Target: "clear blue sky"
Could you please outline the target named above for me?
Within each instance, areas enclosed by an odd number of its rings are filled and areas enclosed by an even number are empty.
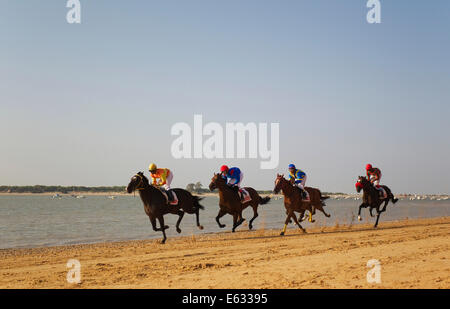
[[[366,1],[247,1],[120,1],[82,0],[82,23],[78,25],[66,23],[66,0],[45,1],[0,0],[0,184],[126,185],[135,171],[146,171],[150,161],[171,168],[175,175],[173,186],[185,187],[186,183],[200,180],[205,186],[221,164],[238,165],[245,173],[244,184],[261,189],[272,189],[276,172],[285,172],[289,163],[293,162],[308,174],[308,184],[326,191],[353,192],[356,177],[364,172],[365,163],[370,163],[382,169],[384,182],[396,192],[450,193],[450,123],[450,0],[418,1],[382,0],[382,24],[366,23]],[[195,113],[203,115],[205,121],[280,122],[280,166],[275,170],[259,170],[259,160],[174,160],[169,149],[174,137],[170,135],[170,126],[179,121],[192,123]]]

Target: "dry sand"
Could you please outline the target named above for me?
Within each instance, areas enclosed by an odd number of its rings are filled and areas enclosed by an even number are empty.
[[[450,288],[450,217],[430,219],[410,220],[395,222],[381,222],[377,230],[365,224],[351,227],[332,227],[309,229],[307,234],[302,234],[298,229],[290,228],[284,237],[278,236],[279,230],[263,230],[172,238],[163,246],[154,240],[121,242],[28,249],[0,249],[0,288],[246,288]],[[66,280],[68,259],[74,259],[81,261],[81,284],[69,284]],[[367,283],[366,276],[369,269],[366,264],[369,259],[378,259],[381,263],[381,284]]]

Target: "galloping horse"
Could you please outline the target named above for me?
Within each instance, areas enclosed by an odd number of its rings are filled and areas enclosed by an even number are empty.
[[[234,232],[237,227],[246,220],[242,217],[242,211],[250,205],[253,209],[254,214],[249,223],[249,229],[253,229],[253,222],[258,216],[257,208],[260,204],[262,205],[268,203],[271,197],[266,197],[262,198],[256,191],[256,190],[250,187],[245,187],[245,189],[250,194],[251,200],[245,203],[242,203],[237,189],[228,186],[225,179],[221,177],[221,175],[215,173],[208,188],[212,191],[217,188],[219,191],[219,212],[216,218],[216,221],[220,228],[224,228],[226,224],[221,224],[219,219],[226,214],[229,214],[233,216],[233,225],[232,232]]]
[[[359,207],[358,216],[358,220],[361,221],[361,212],[362,208],[370,207],[369,210],[371,217],[373,217],[372,210],[374,207],[377,211],[377,218],[374,227],[375,228],[377,227],[379,219],[381,213],[386,211],[386,207],[390,200],[391,200],[394,205],[399,199],[395,198],[390,189],[386,186],[382,186],[387,194],[387,198],[380,198],[380,191],[376,189],[370,181],[364,176],[359,176],[356,185],[356,189],[358,193],[363,189],[363,202]],[[383,202],[386,203],[380,212],[380,207]]]
[[[286,210],[287,218],[286,218],[284,227],[280,235],[284,235],[288,224],[292,218],[302,231],[306,233],[305,229],[300,224],[303,219],[306,210],[310,212],[309,219],[310,222],[314,222],[311,217],[315,213],[315,209],[317,209],[324,213],[327,218],[331,216],[325,212],[323,208],[325,205],[324,200],[329,197],[322,197],[321,191],[318,189],[309,187],[305,187],[305,190],[310,194],[310,201],[303,201],[300,189],[293,186],[291,182],[285,179],[283,175],[277,174],[277,177],[275,181],[274,193],[277,194],[281,190],[284,196],[284,203]],[[299,218],[298,220],[294,212],[300,212]]]
[[[185,212],[187,213],[196,215],[196,222],[199,229],[203,229],[203,226],[199,222],[199,210],[204,208],[199,202],[201,198],[194,196],[188,191],[181,189],[173,189],[178,198],[178,205],[169,205],[166,197],[161,190],[149,184],[149,182],[142,172],[139,172],[131,178],[131,180],[127,187],[127,192],[130,193],[138,191],[144,206],[145,213],[148,215],[154,231],[162,231],[163,235],[163,239],[161,243],[164,244],[167,238],[164,231],[170,227],[164,224],[164,215],[169,213],[178,215],[179,217],[176,224],[176,229],[178,233],[182,233],[179,226]],[[160,226],[158,229],[156,226],[156,219],[158,219]]]

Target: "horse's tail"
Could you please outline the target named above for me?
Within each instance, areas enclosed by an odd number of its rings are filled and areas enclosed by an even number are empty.
[[[320,199],[322,206],[326,206],[325,202],[323,202],[331,197],[329,196],[322,196],[322,192],[320,191],[319,190],[320,195]]]
[[[262,197],[258,195],[259,197],[259,204],[262,205],[266,204],[270,201],[271,197],[270,196]]]
[[[385,190],[386,190],[388,195],[388,199],[390,199],[394,205],[398,200],[398,198],[395,198],[391,190],[387,186],[383,186]]]
[[[203,210],[205,209],[204,206],[203,206],[199,203],[203,198],[197,196],[193,196],[194,202],[194,207],[197,207],[195,208]]]

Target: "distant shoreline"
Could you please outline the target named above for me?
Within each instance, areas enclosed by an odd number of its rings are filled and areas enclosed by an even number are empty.
[[[0,192],[0,196],[35,196],[66,197],[89,196],[104,196],[108,197],[113,196],[132,196],[136,193],[127,193],[126,191],[114,192],[93,192],[76,191],[68,193],[52,192],[35,193],[27,192]],[[396,194],[395,196],[400,199],[419,200],[450,200],[450,195],[446,194]],[[335,193],[327,193],[326,196],[328,196],[332,199],[360,199],[362,196],[362,194],[352,193],[353,194]],[[202,197],[218,196],[218,192],[210,192],[200,193],[192,192],[192,194]],[[280,198],[284,196],[281,194],[277,194],[259,193],[262,197],[269,196]]]

